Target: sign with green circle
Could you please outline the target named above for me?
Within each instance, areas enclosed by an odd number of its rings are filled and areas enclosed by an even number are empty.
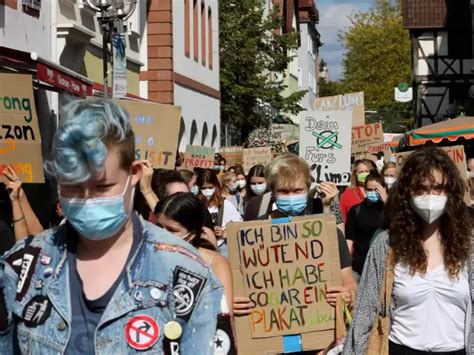
[[[410,87],[408,83],[404,82],[403,82],[399,84],[398,89],[402,92],[406,92],[408,91]]]

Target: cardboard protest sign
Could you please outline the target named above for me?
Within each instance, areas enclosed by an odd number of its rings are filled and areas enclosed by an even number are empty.
[[[154,168],[174,169],[175,165],[181,114],[181,108],[174,106],[141,101],[121,100],[114,100],[118,105],[127,110],[130,116],[130,120],[135,136],[136,159],[147,159],[152,163]]]
[[[377,159],[376,154],[380,152],[384,153],[384,161],[387,162],[391,161],[391,159],[393,154],[391,149],[391,145],[388,143],[383,143],[381,144],[369,145],[364,155],[364,158],[369,159],[375,162]]]
[[[226,167],[234,166],[237,164],[242,164],[243,162],[243,147],[239,146],[233,146],[231,147],[222,147],[219,152],[220,152],[221,156],[226,160]]]
[[[352,111],[352,126],[359,126],[365,124],[365,115],[364,92],[357,92],[355,93],[348,93],[343,95],[339,95],[328,97],[323,97],[315,99],[313,106],[315,111],[319,111],[323,112],[330,111]]]
[[[38,123],[38,119],[33,92],[32,75],[0,73],[0,181],[5,181],[2,175],[6,166],[11,165],[22,182],[29,183],[44,183],[44,179],[43,162],[41,150],[41,138]]]
[[[298,217],[287,223],[274,223],[269,220],[227,224],[227,231],[229,247],[229,259],[233,273],[234,295],[250,298],[256,305],[249,316],[235,318],[239,354],[251,354],[283,351],[283,335],[301,335],[302,347],[307,350],[324,348],[333,340],[335,323],[334,310],[325,300],[325,291],[327,287],[340,285],[341,281],[340,265],[335,217],[328,215]]]
[[[300,138],[299,155],[306,160],[311,169],[313,182],[318,184],[322,181],[330,181],[340,185],[349,185],[351,176],[350,162],[351,148],[351,137],[350,133],[351,125],[351,111],[330,111],[326,112],[306,111],[300,115]]]
[[[377,123],[370,124],[362,126],[352,127],[352,154],[356,156],[360,154],[362,155],[366,152],[369,145],[379,144],[384,143],[383,131],[381,123],[377,122]]]
[[[196,168],[210,169],[214,167],[214,160],[215,148],[208,147],[202,146],[197,146],[187,145],[185,154],[184,155],[184,167],[187,169],[192,170]]]
[[[444,150],[453,161],[458,169],[462,179],[465,181],[468,179],[467,169],[466,162],[466,157],[464,149],[464,146],[460,145],[459,146],[439,147],[439,148]],[[404,152],[396,153],[396,164],[400,169],[404,162],[414,151],[410,151],[408,152]]]
[[[270,147],[261,147],[257,148],[249,148],[243,149],[243,167],[246,175],[252,167],[259,164],[264,165],[264,166],[271,162],[272,158],[273,158],[272,153]]]

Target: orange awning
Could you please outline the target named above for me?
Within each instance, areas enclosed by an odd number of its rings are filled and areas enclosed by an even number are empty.
[[[413,146],[422,145],[429,141],[436,143],[439,143],[445,139],[453,142],[461,138],[470,139],[474,139],[474,117],[463,117],[445,121],[425,126],[406,133],[407,141],[409,146]]]

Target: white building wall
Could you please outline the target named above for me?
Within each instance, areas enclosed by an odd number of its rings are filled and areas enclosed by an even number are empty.
[[[313,103],[316,98],[317,89],[316,85],[317,79],[317,54],[315,51],[314,39],[309,35],[308,28],[311,24],[307,23],[301,23],[300,30],[301,45],[298,49],[298,64],[302,73],[302,85],[300,85],[300,90],[307,90],[306,94],[301,101],[300,105],[306,110],[311,109]]]
[[[174,71],[180,74],[197,81],[214,89],[219,90],[219,53],[218,0],[198,0],[198,7],[199,11],[198,22],[198,32],[199,30],[198,40],[199,44],[198,48],[198,62],[194,61],[193,30],[194,25],[193,6],[193,0],[189,0],[190,12],[190,57],[185,56],[185,14],[184,10],[185,0],[173,0],[173,51]],[[201,28],[201,3],[205,3],[206,15],[210,6],[212,13],[212,26],[213,70],[209,69],[208,61],[206,57],[206,65],[202,65],[201,40],[200,30]],[[206,33],[206,54],[208,51],[208,37]],[[206,16],[206,30],[207,32],[207,14]]]
[[[203,145],[207,146],[211,146],[218,148],[220,144],[220,121],[219,117],[220,107],[220,100],[211,97],[181,86],[175,83],[174,88],[174,104],[182,107],[182,116],[185,122],[185,127],[184,134],[180,142],[179,151],[185,151],[187,144],[191,144],[191,133],[193,121],[195,121],[197,126],[197,132],[192,144],[201,146],[202,142],[204,122],[206,123],[208,132]],[[214,142],[212,142],[212,137],[214,126],[216,130],[217,136]]]
[[[218,0],[199,0],[197,5],[199,10],[198,22],[198,62],[194,60],[193,29],[193,0],[189,0],[190,26],[190,49],[189,58],[185,54],[185,0],[173,0],[173,60],[174,72],[207,86],[220,92],[219,75],[219,37]],[[197,124],[197,132],[192,144],[197,145],[202,145],[204,123],[207,123],[207,133],[203,145],[219,147],[220,143],[220,100],[175,83],[174,88],[174,104],[182,107],[182,115],[185,127],[183,136],[180,142],[179,150],[184,151],[187,144],[191,144],[191,133],[193,122]],[[209,61],[206,56],[206,64],[202,65],[201,9],[201,3],[205,3],[206,37],[206,55],[209,50],[207,30],[208,26],[208,18],[207,14],[209,7],[211,8],[212,26],[212,50],[213,56],[212,71],[209,67]],[[215,126],[217,138],[212,142],[212,134]]]
[[[49,60],[51,59],[51,15],[49,5],[49,1],[43,1],[43,5],[38,18],[29,15],[23,12],[21,1],[18,1],[18,7],[16,10],[6,6],[0,5],[0,45],[6,47],[28,52],[35,52],[40,56]]]

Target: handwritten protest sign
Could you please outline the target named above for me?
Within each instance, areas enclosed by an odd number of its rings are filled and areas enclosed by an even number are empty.
[[[365,113],[364,96],[364,92],[357,92],[355,93],[348,93],[343,95],[339,95],[327,97],[323,97],[315,99],[313,106],[315,111],[325,112],[328,111],[352,111],[352,126],[359,126],[365,124]]]
[[[255,165],[260,164],[264,166],[271,162],[272,158],[272,153],[270,147],[261,147],[257,148],[249,148],[243,149],[243,167],[246,174],[248,173],[251,168]]]
[[[229,258],[233,272],[234,295],[249,297],[256,305],[249,316],[236,318],[236,328],[239,353],[244,354],[264,353],[268,351],[282,352],[282,336],[296,334],[302,335],[304,349],[318,349],[328,345],[334,333],[334,309],[326,302],[325,295],[326,287],[340,285],[340,266],[335,218],[327,215],[294,218],[291,222],[274,224],[271,220],[227,224],[229,250]]]
[[[43,161],[41,150],[41,138],[38,124],[38,120],[33,93],[32,76],[21,74],[12,74],[0,73],[0,181],[5,181],[2,175],[5,168],[9,165],[11,165],[22,182],[31,183],[44,183]]]
[[[193,170],[194,168],[198,168],[209,169],[214,167],[214,160],[215,148],[213,148],[202,146],[196,146],[188,145],[184,157],[184,165],[186,169]]]
[[[458,145],[460,146],[438,147],[444,150],[453,161],[458,169],[462,179],[466,181],[468,177],[467,170],[466,161],[466,157],[463,145]],[[410,151],[408,152],[402,152],[396,153],[396,163],[400,168],[406,159],[414,152]]]
[[[135,136],[136,159],[147,159],[152,163],[154,168],[174,169],[175,165],[180,123],[181,111],[179,107],[148,102],[141,101],[121,100],[114,100],[118,105],[127,110],[130,116],[130,120]]]
[[[239,146],[233,146],[231,147],[223,147],[220,149],[220,153],[222,157],[226,160],[226,167],[234,166],[237,164],[242,164],[243,162],[243,147]]]
[[[352,154],[355,155],[364,154],[367,150],[367,146],[371,145],[384,143],[382,124],[377,122],[377,123],[370,124],[362,126],[352,127]]]
[[[351,112],[347,111],[330,111],[326,112],[306,111],[300,115],[300,148],[299,155],[308,162],[312,172],[312,181],[318,184],[322,181],[330,181],[340,185],[349,185],[351,176],[350,163],[351,135],[350,136],[351,122]]]
[[[371,160],[375,162],[377,159],[376,154],[380,152],[384,153],[385,162],[390,162],[393,154],[392,152],[390,143],[380,143],[382,144],[369,145],[366,150],[364,158],[370,159]]]

